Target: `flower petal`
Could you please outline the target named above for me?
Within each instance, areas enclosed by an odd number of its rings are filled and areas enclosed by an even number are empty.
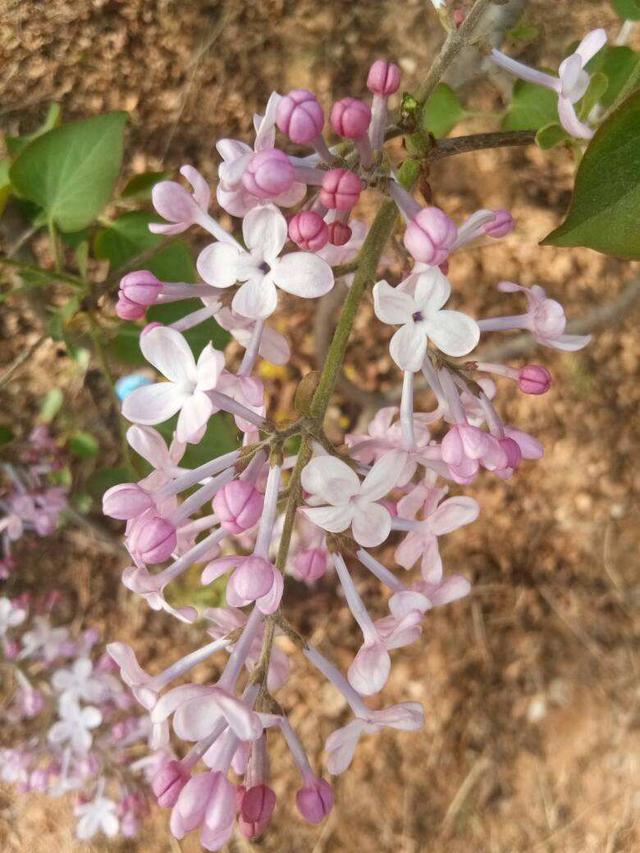
[[[375,314],[382,322],[393,325],[403,325],[410,322],[413,314],[417,309],[414,299],[408,294],[390,285],[383,280],[376,283],[373,289],[374,307]]]
[[[471,523],[478,518],[480,507],[476,500],[470,497],[457,496],[445,500],[433,513],[429,518],[429,526],[433,534],[440,536],[452,532],[460,527]]]
[[[238,263],[241,253],[236,247],[225,243],[215,242],[203,249],[197,259],[196,265],[199,274],[206,283],[219,288],[226,288],[232,285],[237,281]]]
[[[277,307],[278,298],[276,287],[269,277],[253,278],[241,285],[234,297],[232,303],[233,310],[242,315],[254,319],[264,319],[273,314]]]
[[[392,358],[402,370],[414,372],[420,370],[425,358],[427,347],[427,339],[424,324],[410,321],[395,332],[389,344],[389,351]]]
[[[426,317],[442,308],[449,298],[451,291],[451,284],[445,275],[436,267],[432,267],[418,275],[415,290],[415,300],[418,310],[422,311]]]
[[[353,516],[353,512],[350,506],[337,507],[330,506],[326,507],[303,507],[299,510],[310,522],[330,532],[337,533],[346,530],[349,526]]]
[[[272,261],[277,258],[285,244],[287,237],[287,223],[284,217],[274,205],[263,205],[253,209],[244,217],[242,228],[244,241],[252,255],[266,261]]]
[[[574,52],[579,55],[582,60],[583,66],[587,64],[591,58],[603,48],[607,42],[607,35],[605,29],[598,28],[585,35]]]
[[[363,481],[359,491],[359,497],[371,501],[377,501],[389,493],[394,487],[403,471],[405,460],[405,453],[400,450],[391,450],[383,455],[373,466]]]
[[[185,400],[181,409],[176,428],[176,436],[179,442],[190,442],[195,441],[201,430],[207,423],[213,412],[213,404],[205,392],[196,392]]]
[[[224,368],[224,357],[223,353],[217,350],[209,343],[202,351],[198,359],[196,367],[197,385],[197,391],[203,391],[210,390],[215,388],[221,373]]]
[[[186,399],[187,395],[171,382],[162,382],[140,388],[131,393],[123,402],[122,411],[123,416],[132,422],[145,425],[151,425],[163,422],[178,412]]]
[[[146,360],[168,379],[178,383],[188,382],[195,379],[195,360],[192,352],[186,340],[180,332],[168,327],[156,327],[140,336],[140,349]]]
[[[365,724],[363,720],[356,719],[345,726],[332,732],[326,740],[325,749],[328,754],[327,763],[327,770],[333,775],[337,775],[343,772],[350,766],[355,749]]]
[[[513,74],[520,79],[543,86],[557,92],[559,89],[559,80],[553,76],[539,71],[514,60],[494,48],[491,52],[491,57],[495,63],[505,70]]]
[[[451,356],[462,356],[472,351],[478,343],[480,336],[480,330],[476,321],[461,312],[448,310],[439,310],[425,321],[424,326],[427,334],[435,345],[443,352]]]
[[[304,490],[335,506],[345,505],[349,499],[360,492],[360,480],[351,467],[341,460],[329,455],[315,456],[305,467],[302,472],[301,481]]]
[[[383,643],[379,642],[368,645],[363,645],[357,654],[348,670],[348,679],[353,688],[362,695],[367,696],[377,693],[385,686],[389,676],[391,665],[391,659]]]
[[[577,138],[591,139],[594,134],[592,129],[578,119],[575,109],[569,98],[562,96],[558,100],[558,113],[562,127],[571,135]]]
[[[315,298],[326,294],[332,289],[334,282],[333,272],[327,262],[310,252],[293,252],[279,259],[272,267],[272,274],[274,282],[284,291],[305,298]]]
[[[361,507],[356,506],[353,516],[352,527],[352,532],[355,540],[364,547],[375,547],[385,541],[390,533],[391,525],[391,518],[388,510],[379,504],[371,503]]]

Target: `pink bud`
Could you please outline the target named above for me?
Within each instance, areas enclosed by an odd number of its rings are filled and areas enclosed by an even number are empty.
[[[503,209],[495,210],[495,219],[491,222],[487,223],[484,228],[484,232],[486,235],[497,239],[505,236],[513,231],[515,227],[515,223],[510,211]]]
[[[340,136],[355,140],[362,138],[367,132],[371,119],[371,108],[361,100],[348,97],[335,103],[331,111],[330,122],[333,129]]]
[[[346,224],[336,220],[329,225],[329,240],[332,245],[338,246],[342,246],[349,242],[352,236],[352,229]]]
[[[292,187],[295,177],[295,170],[286,154],[278,149],[272,148],[262,150],[253,155],[242,177],[242,182],[245,188],[256,197],[263,199],[274,198]]]
[[[169,808],[174,806],[182,790],[190,778],[189,774],[178,760],[171,760],[161,766],[152,779],[151,786],[158,803],[161,807]]]
[[[129,300],[120,292],[115,308],[118,318],[125,320],[136,320],[143,318],[147,310],[142,306]]]
[[[217,493],[212,502],[213,509],[220,520],[222,528],[234,534],[238,534],[254,526],[260,518],[262,512],[264,499],[262,494],[257,490],[252,482],[244,480],[234,480],[226,485]]]
[[[162,289],[162,284],[153,273],[146,270],[138,270],[127,274],[120,280],[120,294],[130,301],[141,306],[147,307],[155,303],[159,294]]]
[[[331,787],[324,779],[313,779],[310,785],[306,785],[297,792],[296,797],[296,803],[298,810],[304,819],[309,823],[316,824],[322,821],[329,813],[333,806],[333,795]]]
[[[345,169],[339,168],[328,171],[324,176],[319,197],[321,203],[329,209],[350,210],[358,201],[362,187],[360,179],[355,173]]]
[[[324,247],[329,240],[329,228],[320,215],[313,211],[301,211],[292,218],[289,224],[289,237],[302,249],[315,252]]]
[[[367,87],[374,95],[389,96],[397,91],[400,85],[401,73],[400,68],[394,63],[383,60],[377,60],[372,65],[369,71],[367,82]]]
[[[167,560],[175,549],[177,541],[176,529],[169,521],[158,516],[153,516],[150,518],[141,520],[134,536],[135,549],[140,555],[144,562],[154,564]]]
[[[514,439],[506,437],[499,440],[499,444],[506,456],[506,468],[515,469],[518,467],[522,459],[522,453],[520,447]]]
[[[457,237],[457,228],[454,222],[443,211],[436,207],[428,207],[420,210],[406,228],[404,236],[404,245],[416,261],[431,265],[438,266],[444,262]]]
[[[297,554],[293,562],[294,574],[297,579],[306,583],[312,583],[323,577],[327,569],[328,561],[327,550],[320,548],[310,548],[302,551]]]
[[[524,394],[539,395],[546,393],[550,389],[552,382],[552,377],[549,371],[543,366],[534,364],[529,364],[520,369],[518,377],[518,387]]]
[[[324,123],[324,116],[323,111],[317,99],[313,93],[305,89],[295,89],[282,98],[277,106],[276,121],[278,128],[290,138],[295,144],[309,144],[321,134]]]
[[[276,804],[276,796],[273,790],[264,784],[260,784],[252,787],[242,793],[239,809],[239,826],[243,835],[249,839],[258,837],[265,831],[269,823]]]
[[[102,503],[103,514],[109,517],[120,520],[128,520],[137,517],[153,506],[153,501],[150,495],[138,485],[133,483],[123,483],[110,488],[104,493]]]

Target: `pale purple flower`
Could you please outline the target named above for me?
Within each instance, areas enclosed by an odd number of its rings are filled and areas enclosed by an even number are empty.
[[[10,630],[22,624],[25,620],[27,616],[27,611],[16,605],[9,599],[9,598],[3,597],[0,600],[0,639],[3,639]]]
[[[53,687],[63,696],[69,696],[75,699],[91,703],[98,703],[108,695],[108,691],[105,682],[94,675],[94,669],[92,661],[88,658],[77,658],[68,669],[58,669],[53,675],[51,682]]]
[[[309,495],[306,506],[301,511],[311,522],[330,532],[341,532],[351,527],[355,541],[364,546],[380,545],[388,537],[391,527],[391,518],[388,510],[377,502],[382,498],[396,485],[399,472],[398,453],[391,451],[378,460],[362,482],[353,469],[336,457],[324,455],[316,457],[309,462],[302,473],[302,486]]]
[[[461,312],[442,309],[451,295],[451,286],[447,278],[436,267],[417,274],[411,284],[414,288],[413,294],[407,291],[406,281],[397,287],[392,287],[385,281],[378,282],[373,289],[375,314],[382,322],[401,326],[390,341],[390,355],[401,369],[413,372],[420,370],[426,356],[428,339],[445,354],[453,356],[467,355],[477,344],[480,334],[477,322]]]
[[[222,772],[215,771],[194,775],[181,790],[176,803],[173,808],[170,821],[171,833],[180,840],[189,832],[199,827],[201,828],[200,841],[204,848],[211,851],[220,850],[229,840],[232,834],[236,811],[236,788]]]
[[[328,754],[327,767],[331,775],[339,775],[350,766],[359,738],[364,734],[376,733],[387,727],[405,731],[416,731],[424,726],[424,712],[422,706],[415,702],[405,702],[380,710],[368,710],[357,714],[356,718],[345,726],[333,732],[327,739],[325,747]]]
[[[198,441],[215,408],[207,392],[215,388],[224,367],[224,355],[209,344],[201,353],[197,362],[187,342],[179,332],[166,327],[156,327],[143,334],[140,339],[140,347],[144,356],[168,381],[141,387],[133,392],[124,400],[122,410],[124,416],[135,423],[146,425],[161,423],[180,411],[175,435],[180,442]]]
[[[240,740],[255,740],[262,732],[262,725],[258,716],[242,701],[220,686],[210,686],[194,684],[187,684],[172,689],[162,696],[155,705],[151,713],[151,720],[154,725],[161,723],[173,715],[173,728],[176,735],[181,739],[194,742],[207,738],[220,722],[224,722]]]
[[[163,181],[156,184],[152,191],[152,201],[157,212],[171,224],[154,223],[149,226],[149,230],[157,234],[172,235],[182,233],[195,223],[201,224],[203,220],[208,219],[207,211],[210,201],[210,190],[208,184],[199,172],[188,164],[180,168],[180,173],[192,186],[191,193],[180,184],[172,181]]]
[[[560,65],[557,77],[531,68],[514,60],[494,48],[491,54],[494,61],[502,68],[519,78],[554,91],[558,96],[558,112],[561,124],[569,134],[578,138],[589,139],[593,136],[593,129],[580,121],[576,113],[575,104],[585,95],[591,78],[585,68],[588,62],[603,48],[607,41],[605,29],[599,28],[588,33],[582,40],[574,52],[564,59]]]
[[[278,298],[277,288],[304,298],[315,298],[326,294],[333,286],[334,281],[331,269],[325,261],[312,253],[295,252],[279,257],[287,240],[287,223],[280,211],[271,204],[249,211],[243,220],[243,237],[248,250],[220,242],[214,243],[200,253],[197,263],[199,273],[206,282],[217,288],[227,288],[238,282],[243,282],[232,300],[232,309],[241,315],[256,320],[268,318],[276,309]]]
[[[58,707],[59,719],[51,726],[48,736],[50,742],[56,744],[69,744],[74,753],[81,755],[86,754],[91,747],[93,739],[91,731],[102,723],[102,714],[98,708],[90,705],[81,707],[75,697],[70,694],[61,694]]]
[[[78,819],[76,827],[76,837],[82,841],[88,841],[101,832],[109,838],[113,838],[117,835],[120,828],[120,822],[117,815],[118,809],[117,803],[105,796],[99,796],[89,802],[77,804],[74,809],[75,815]]]

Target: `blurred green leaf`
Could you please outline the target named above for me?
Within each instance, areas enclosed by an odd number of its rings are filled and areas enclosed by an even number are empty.
[[[603,73],[608,78],[608,85],[600,98],[600,103],[605,107],[610,107],[615,101],[626,82],[637,67],[640,60],[640,55],[627,46],[606,46],[586,65],[591,74]]]
[[[92,434],[85,431],[77,431],[67,440],[67,448],[73,454],[82,458],[90,458],[96,456],[99,451],[99,445],[97,440]]]
[[[557,102],[558,98],[555,93],[541,86],[524,81],[517,81],[514,86],[512,99],[502,123],[503,130],[536,130],[558,120]]]
[[[9,443],[13,440],[14,436],[12,431],[9,427],[2,425],[4,426],[0,426],[0,445],[3,445]]]
[[[606,254],[629,259],[640,259],[640,91],[624,102],[600,127],[591,141],[582,159],[577,173],[574,194],[568,214],[563,224],[544,239],[542,243],[558,246],[584,246]]]
[[[158,235],[152,234],[148,228],[149,223],[155,219],[149,213],[140,211],[124,213],[115,219],[108,228],[101,229],[96,235],[94,242],[94,251],[97,258],[109,261],[112,269],[121,268],[136,256],[159,245],[163,239]]]
[[[6,204],[11,193],[11,183],[9,177],[10,160],[4,159],[0,161],[0,217],[4,211]]]
[[[94,500],[100,501],[107,489],[130,480],[131,474],[126,468],[120,467],[114,468],[101,468],[93,472],[87,480],[86,487],[88,492]]]
[[[524,22],[519,22],[507,32],[506,36],[509,40],[522,43],[535,41],[538,37],[540,33],[540,28],[531,22],[522,21]]]
[[[423,113],[423,126],[425,130],[431,133],[437,138],[445,137],[453,128],[457,124],[467,116],[467,112],[463,107],[458,97],[452,88],[444,83],[440,83],[426,103]]]
[[[61,389],[57,388],[52,388],[45,396],[41,404],[39,418],[46,423],[50,423],[61,409],[64,399]]]
[[[640,20],[640,0],[612,0],[613,5],[620,18],[624,20]]]
[[[558,122],[553,122],[537,130],[535,139],[539,147],[545,150],[550,149],[564,142],[572,141],[570,137]]]
[[[578,116],[584,121],[588,120],[589,115],[598,102],[600,102],[609,86],[609,81],[607,76],[602,72],[599,71],[592,74],[587,91],[579,103]]]
[[[53,103],[49,106],[47,114],[43,123],[37,130],[30,134],[19,137],[13,137],[5,136],[5,144],[10,155],[15,158],[29,143],[60,124],[61,120],[61,107],[57,104]]]
[[[128,182],[122,191],[120,195],[122,199],[145,199],[150,197],[153,186],[157,183],[169,177],[169,173],[161,171],[150,171],[133,176]]]
[[[52,221],[63,231],[78,231],[91,223],[110,199],[120,168],[122,159],[124,130],[127,114],[123,112],[114,112],[81,121],[66,124],[48,131],[29,143],[22,151],[10,169],[10,178],[17,193],[39,205],[45,212],[47,221]]]

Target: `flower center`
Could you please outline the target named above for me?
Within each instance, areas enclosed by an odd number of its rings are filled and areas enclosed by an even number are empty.
[[[424,317],[421,311],[417,311],[412,314],[412,320],[415,322],[420,322],[424,320]]]

